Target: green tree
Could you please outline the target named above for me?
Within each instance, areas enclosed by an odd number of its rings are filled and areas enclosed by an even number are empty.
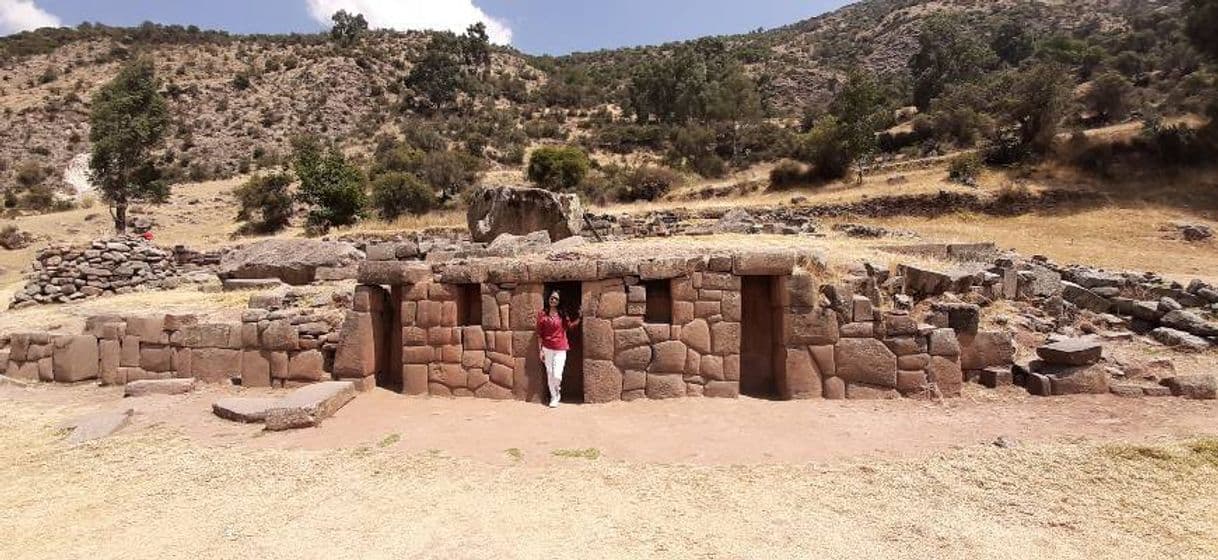
[[[1017,66],[1025,59],[1032,55],[1035,49],[1034,41],[1025,24],[1014,21],[1004,21],[995,32],[990,45],[992,49],[1000,60],[1011,66]]]
[[[860,164],[860,178],[862,170],[861,166],[876,150],[876,132],[883,128],[889,117],[884,108],[884,96],[877,82],[871,75],[858,72],[850,72],[846,82],[829,106],[829,113],[837,119],[845,147],[852,161]]]
[[[798,158],[812,166],[808,174],[811,178],[829,181],[842,178],[847,174],[854,160],[854,156],[849,147],[849,133],[844,125],[833,115],[825,115],[816,120],[807,134],[803,135],[801,144],[798,149]]]
[[[288,226],[292,213],[293,199],[289,189],[293,179],[287,172],[252,177],[234,191],[239,204],[237,220],[247,222],[241,229],[252,233],[274,233]]]
[[[1021,143],[1036,153],[1046,153],[1052,146],[1060,123],[1069,105],[1073,81],[1064,66],[1051,62],[1041,62],[1011,72],[996,84],[995,96],[1002,95],[999,106],[1006,118],[1018,127]]]
[[[487,68],[491,65],[491,49],[485,23],[478,22],[469,26],[461,39],[462,54],[465,65]]]
[[[341,9],[332,16],[333,25],[330,32],[331,39],[343,47],[350,47],[357,43],[362,36],[368,31],[369,27],[368,23],[362,14],[353,14]]]
[[[463,91],[463,80],[461,60],[461,45],[457,38],[449,33],[434,33],[422,57],[411,69],[404,83],[419,95],[425,103],[419,108],[430,111],[442,110],[456,101],[458,92]]]
[[[1087,107],[1105,121],[1119,120],[1127,116],[1129,109],[1129,96],[1132,90],[1132,85],[1125,77],[1118,73],[1109,71],[1097,76],[1092,82],[1084,97]]]
[[[927,19],[921,28],[918,38],[918,50],[908,63],[913,80],[913,103],[922,110],[928,108],[932,100],[940,95],[948,86],[975,79],[994,66],[996,58],[993,50],[978,39],[977,33],[958,17],[937,15]]]
[[[169,188],[156,164],[153,152],[160,144],[170,121],[166,102],[159,92],[153,63],[148,58],[140,58],[122,68],[117,76],[94,94],[90,116],[92,151],[89,164],[91,182],[97,186],[102,200],[110,206],[115,230],[120,233],[125,232],[128,205],[133,202],[163,202],[169,196]]]
[[[672,54],[659,56],[647,62],[637,65],[627,88],[627,104],[638,120],[656,119],[662,122],[682,124],[692,119],[735,121],[760,115],[761,106],[756,84],[745,72],[739,62],[733,59],[721,39],[708,38],[680,47]]]
[[[317,138],[305,137],[294,141],[293,168],[301,184],[296,198],[309,206],[307,229],[312,233],[325,233],[332,227],[350,225],[362,217],[366,204],[366,196],[364,188],[365,178],[360,170],[348,162],[343,154],[335,147],[324,149]]]
[[[573,188],[585,178],[590,168],[590,161],[587,155],[578,148],[570,146],[562,147],[543,147],[533,151],[530,156],[526,172],[527,177],[538,186],[550,190],[565,190]]]
[[[411,174],[394,172],[379,176],[372,183],[372,204],[383,219],[392,220],[404,214],[424,214],[431,210],[437,202],[434,190]]]

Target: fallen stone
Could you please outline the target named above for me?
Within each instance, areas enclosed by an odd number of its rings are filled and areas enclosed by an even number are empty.
[[[1167,313],[1162,317],[1161,322],[1164,326],[1189,333],[1201,337],[1218,337],[1218,323],[1215,323],[1207,321],[1195,313],[1181,309]]]
[[[223,291],[269,290],[274,289],[284,286],[283,282],[276,278],[265,278],[261,279],[226,279],[222,281]]]
[[[277,402],[267,413],[266,420],[267,424],[266,429],[270,431],[278,431],[315,426],[324,419],[331,416],[355,397],[357,393],[354,383],[347,381],[333,381],[308,385],[297,389]]]
[[[1150,336],[1155,340],[1167,346],[1182,350],[1197,351],[1204,351],[1210,347],[1210,343],[1204,339],[1189,333],[1166,327],[1160,327],[1150,332]]]
[[[71,431],[67,438],[67,443],[74,445],[107,437],[117,432],[129,424],[135,409],[127,408],[92,413],[69,421],[63,426]]]
[[[1218,375],[1212,374],[1178,376],[1162,380],[1161,384],[1170,389],[1173,395],[1198,400],[1213,400],[1218,399]]]
[[[1102,356],[1103,346],[1097,341],[1085,338],[1074,338],[1042,346],[1037,349],[1038,356],[1050,364],[1066,366],[1081,366],[1093,364],[1099,361]]]
[[[192,392],[195,386],[195,380],[191,378],[183,378],[181,379],[147,380],[140,380],[127,383],[124,388],[124,397],[139,397],[151,395],[177,395]]]
[[[257,423],[265,421],[268,411],[279,404],[281,399],[265,397],[230,397],[221,399],[213,403],[212,409],[214,414],[222,418],[232,421],[246,423]]]

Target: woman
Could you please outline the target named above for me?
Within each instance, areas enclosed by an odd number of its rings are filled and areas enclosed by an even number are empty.
[[[540,345],[540,356],[547,372],[551,408],[556,408],[560,403],[562,377],[569,345],[567,331],[578,326],[581,320],[577,315],[573,320],[560,309],[560,294],[555,290],[548,295],[548,306],[546,310],[537,312],[537,329]]]

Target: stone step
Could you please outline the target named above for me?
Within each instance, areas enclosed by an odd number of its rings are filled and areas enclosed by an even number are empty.
[[[266,430],[277,431],[315,426],[322,420],[331,416],[356,396],[356,389],[354,383],[347,381],[335,381],[313,384],[297,389],[282,399],[277,406],[268,411],[266,422]]]
[[[348,381],[333,381],[311,384],[297,389],[282,398],[260,397],[236,397],[220,399],[213,404],[213,413],[228,420],[247,423],[265,422],[268,430],[274,431],[315,426],[322,420],[334,414],[357,395],[355,383]]]
[[[279,405],[281,399],[265,397],[231,397],[218,400],[212,405],[213,413],[222,418],[232,421],[246,423],[259,423],[265,421],[269,410]]]
[[[196,381],[192,378],[185,378],[181,379],[145,380],[131,381],[124,386],[124,397],[140,397],[150,395],[178,395],[188,393],[194,390]]]

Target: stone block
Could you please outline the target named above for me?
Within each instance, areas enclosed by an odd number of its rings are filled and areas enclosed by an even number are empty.
[[[823,381],[823,397],[828,400],[841,400],[846,399],[846,383],[841,378],[833,376],[834,377],[826,377]]]
[[[1047,363],[1066,366],[1081,366],[1095,364],[1102,358],[1103,346],[1098,340],[1087,338],[1074,338],[1045,345],[1037,348],[1037,355]]]
[[[654,356],[647,371],[650,373],[674,373],[679,374],[684,372],[684,368],[687,352],[687,348],[685,344],[678,341],[666,341],[653,346],[654,350]]]
[[[1009,331],[985,331],[970,335],[961,335],[959,339],[961,347],[960,363],[962,368],[966,370],[981,370],[989,367],[1008,365],[1013,362],[1015,351],[1012,335]]]
[[[713,353],[722,356],[740,352],[741,344],[741,323],[723,321],[716,323],[711,326],[711,334]]]
[[[206,383],[227,383],[232,379],[240,376],[241,356],[241,351],[232,349],[216,348],[193,348],[191,359],[192,374],[199,380]]]
[[[698,368],[692,371],[687,365],[686,374],[698,375],[708,380],[725,381],[727,380],[724,364],[725,360],[722,356],[704,355],[699,358]]]
[[[339,333],[339,344],[336,351],[332,368],[334,377],[345,379],[350,378],[361,379],[369,375],[375,375],[377,366],[376,331],[372,314],[348,311]]]
[[[897,368],[896,357],[879,339],[841,339],[835,347],[836,376],[851,384],[860,383],[890,387],[896,387]]]
[[[364,261],[360,262],[357,275],[357,279],[360,284],[397,286],[417,284],[431,281],[434,276],[430,265],[425,263],[396,261]]]
[[[980,371],[978,379],[981,384],[989,388],[994,389],[1005,386],[1010,386],[1014,384],[1014,379],[1012,371],[1010,367],[991,367]]]
[[[99,378],[99,348],[97,338],[92,335],[58,336],[54,341],[54,350],[52,366],[54,380],[58,382],[75,382]]]
[[[1201,374],[1197,375],[1185,375],[1172,377],[1161,381],[1162,385],[1170,390],[1172,395],[1197,400],[1211,400],[1218,399],[1218,377],[1214,374]]]
[[[681,374],[648,374],[646,380],[646,386],[645,390],[647,398],[652,399],[665,399],[678,398],[686,396],[686,384]]]
[[[167,346],[158,346],[141,344],[139,367],[147,371],[159,373],[169,372],[173,371],[173,357],[174,349]]]
[[[783,319],[784,328],[783,341],[787,346],[815,346],[836,344],[840,338],[837,314],[827,307],[812,309],[794,310]]]
[[[403,392],[408,395],[424,395],[428,394],[428,365],[424,364],[406,364],[402,366],[403,378]]]
[[[950,358],[939,356],[933,356],[926,369],[928,380],[935,385],[943,396],[948,397],[959,396],[963,383],[963,372],[958,362]]]
[[[124,391],[124,397],[140,397],[152,395],[179,395],[188,393],[194,390],[196,379],[186,379],[144,380],[135,381],[125,384]]]
[[[618,350],[614,358],[614,363],[623,370],[630,370],[647,371],[652,361],[653,349],[649,346],[642,346],[625,350]]]
[[[612,360],[615,352],[615,335],[609,320],[592,317],[583,319],[583,349],[585,357],[590,360]]]
[[[875,323],[870,321],[865,322],[854,322],[841,325],[839,329],[839,333],[842,338],[873,338],[876,336]]]
[[[167,331],[176,331],[199,323],[199,319],[197,315],[193,314],[174,313],[172,314],[166,314],[164,317],[163,329]]]
[[[242,355],[241,364],[241,386],[246,387],[271,387],[271,376],[269,352],[257,350],[245,350]]]
[[[584,367],[584,402],[589,403],[605,403],[620,400],[623,389],[624,378],[622,373],[612,362],[603,360],[586,360]]]
[[[733,257],[733,274],[740,276],[786,276],[791,275],[796,262],[795,252],[775,250],[773,251],[750,251],[738,254]]]
[[[950,328],[935,329],[930,335],[929,340],[929,353],[934,356],[959,356],[961,352],[959,341],[955,331]]]
[[[141,341],[157,344],[163,344],[162,338],[165,334],[165,314],[154,314],[150,315],[134,316],[126,318],[126,334],[139,337]]]
[[[852,299],[852,313],[853,321],[862,322],[870,322],[873,317],[873,308],[871,300],[865,296],[861,295],[854,295]]]
[[[786,400],[798,400],[820,398],[822,394],[821,375],[809,351],[802,348],[787,348],[785,352],[785,366],[777,381],[779,397]]]
[[[116,384],[116,379],[117,371],[120,366],[121,348],[121,341],[107,339],[98,341],[99,365],[99,376],[103,385],[111,385]]]
[[[717,381],[710,381],[705,386],[703,390],[703,396],[707,398],[739,398],[739,382]]]
[[[930,362],[931,356],[925,353],[913,354],[898,356],[898,369],[910,371],[915,370],[924,370]]]
[[[907,394],[917,392],[924,390],[929,378],[924,370],[899,370],[897,376],[897,389],[903,394]]]

